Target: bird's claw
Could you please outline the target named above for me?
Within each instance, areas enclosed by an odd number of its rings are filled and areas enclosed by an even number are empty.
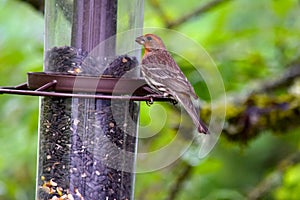
[[[146,101],[146,103],[149,107],[150,106],[154,103],[154,100],[152,96],[149,96],[150,100]]]
[[[178,101],[174,99],[171,99],[171,103],[174,105],[178,104]]]

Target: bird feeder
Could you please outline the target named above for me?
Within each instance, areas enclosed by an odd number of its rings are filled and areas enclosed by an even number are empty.
[[[74,98],[56,97],[45,97],[41,99],[38,165],[37,180],[37,199],[78,199],[82,200],[107,199],[133,199],[135,155],[137,140],[137,125],[139,104],[129,99],[106,99],[84,98],[72,97]],[[98,78],[104,75],[108,78],[120,78],[138,66],[137,55],[116,55],[117,42],[118,18],[122,18],[126,15],[135,21],[134,17],[141,18],[143,7],[125,13],[121,13],[120,7],[125,5],[118,4],[117,0],[92,0],[57,1],[47,0],[45,14],[46,25],[45,34],[45,54],[44,73],[35,75],[38,84],[50,78],[47,82],[51,82],[51,75],[60,85],[56,82],[56,89],[64,92],[85,95],[100,95],[121,93],[125,91],[114,91],[113,83],[106,79],[106,90],[104,81]],[[126,2],[136,7],[143,5],[137,1]],[[126,29],[136,28],[128,20]],[[138,78],[136,73],[132,73],[126,78]],[[123,42],[134,43],[134,34],[131,39]]]
[[[137,128],[139,108],[138,101],[172,101],[172,100],[155,93],[149,88],[144,80],[139,76],[138,63],[140,52],[135,45],[135,38],[142,34],[143,10],[143,0],[125,0],[121,1],[113,0],[78,0],[68,1],[46,0],[45,5],[45,53],[44,72],[32,72],[27,74],[27,82],[13,87],[0,87],[0,94],[11,94],[41,96],[40,105],[39,137],[36,199],[41,200],[67,199],[72,200],[96,200],[133,199],[135,165],[137,142]]]

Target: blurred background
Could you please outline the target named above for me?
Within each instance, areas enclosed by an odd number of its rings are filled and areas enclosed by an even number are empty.
[[[213,199],[299,199],[300,195],[300,71],[300,2],[296,0],[264,0],[260,1],[240,0],[192,0],[188,1],[178,0],[145,0],[145,27],[159,27],[177,30],[202,45],[215,62],[221,74],[227,95],[226,118],[224,130],[217,144],[209,156],[201,160],[197,158],[197,146],[192,146],[184,156],[167,168],[153,172],[137,174],[136,180],[135,199],[142,200],[163,199],[168,200]],[[0,200],[33,200],[35,195],[35,179],[37,155],[39,98],[10,95],[0,95]],[[26,82],[26,72],[43,71],[43,35],[44,27],[43,14],[35,3],[39,1],[0,0],[0,86],[11,86]],[[198,94],[205,102],[210,103],[210,97],[203,80],[196,80],[191,67],[184,59],[176,58],[178,63],[195,88]],[[158,137],[147,143],[149,149],[157,149],[163,141],[169,141],[176,128],[176,122],[171,122],[175,128],[164,127]],[[141,124],[147,124],[150,120],[148,115],[149,107],[144,103],[141,103]],[[204,102],[202,114],[205,121],[209,121],[210,109]],[[172,105],[162,104],[170,115],[175,112]],[[159,117],[161,113],[151,112],[152,118]],[[169,37],[168,42],[173,40]]]

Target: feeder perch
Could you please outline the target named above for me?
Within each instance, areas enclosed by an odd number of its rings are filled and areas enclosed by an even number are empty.
[[[153,102],[154,101],[166,101],[173,102],[173,100],[155,92],[147,85],[144,79],[140,78],[114,78],[110,76],[97,77],[91,76],[86,76],[64,75],[57,73],[33,72],[29,72],[27,75],[27,82],[21,84],[16,86],[12,86],[0,87],[0,94],[12,94],[34,96],[42,96],[55,97],[70,98],[74,97],[79,98],[106,99],[128,100]],[[114,88],[118,83],[118,89]],[[75,84],[76,88],[73,88]],[[84,94],[79,92],[84,92]]]

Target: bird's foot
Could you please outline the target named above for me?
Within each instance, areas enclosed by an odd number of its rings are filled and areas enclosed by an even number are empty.
[[[151,106],[154,102],[153,96],[151,95],[148,96],[147,94],[148,98],[149,96],[150,100],[147,100],[146,103],[148,106]]]
[[[178,104],[178,102],[173,96],[168,93],[163,93],[163,95],[165,98],[169,98],[171,103],[174,105]]]
[[[172,104],[174,105],[178,104],[178,101],[172,98],[171,101]]]

